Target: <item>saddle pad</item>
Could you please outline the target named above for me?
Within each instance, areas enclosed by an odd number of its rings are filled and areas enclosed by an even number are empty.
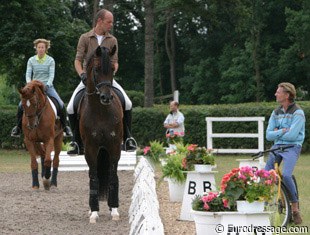
[[[56,118],[57,116],[57,112],[56,107],[50,98],[48,96],[48,99],[53,110],[55,115]]]

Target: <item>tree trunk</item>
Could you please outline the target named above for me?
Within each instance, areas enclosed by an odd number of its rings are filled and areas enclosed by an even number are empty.
[[[255,74],[256,88],[256,102],[260,102],[263,96],[263,87],[261,73],[260,62],[260,58],[259,54],[260,50],[261,32],[263,25],[262,21],[262,17],[260,13],[262,10],[260,4],[254,0],[252,0],[252,15],[253,19],[252,20],[253,24],[252,31],[252,41],[253,47],[252,56],[254,67]]]
[[[109,11],[112,12],[113,15],[113,9],[114,11],[113,7],[114,3],[115,0],[104,0],[104,8]]]
[[[174,24],[173,17],[173,13],[169,13],[167,20],[166,26],[165,43],[166,51],[168,56],[170,68],[170,73],[171,89],[172,93],[176,90],[177,90],[176,82],[176,78],[175,59],[175,53],[176,55],[175,48],[175,37],[173,25]]]
[[[95,19],[96,13],[98,12],[99,4],[99,0],[94,0],[93,5],[93,26],[94,28],[96,24]]]
[[[144,107],[152,107],[154,103],[154,69],[154,16],[153,1],[151,0],[146,0],[144,1],[145,13],[145,72],[144,70],[145,75],[145,79],[144,92],[145,96],[144,103]]]
[[[253,59],[255,73],[256,89],[256,102],[260,102],[261,101],[262,93],[262,88],[261,73],[259,59],[258,53],[259,55],[260,37],[260,32],[258,31],[256,32],[254,32],[253,39],[253,51],[252,55]]]

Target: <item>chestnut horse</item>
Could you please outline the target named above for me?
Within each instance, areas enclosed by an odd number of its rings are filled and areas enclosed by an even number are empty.
[[[24,136],[24,142],[31,157],[32,183],[32,189],[39,189],[38,170],[38,164],[36,159],[39,155],[41,157],[42,171],[41,175],[43,179],[44,189],[49,190],[51,186],[57,187],[57,177],[59,162],[59,156],[61,149],[63,138],[63,130],[59,119],[56,120],[56,115],[48,98],[45,92],[45,87],[43,83],[36,80],[30,82],[23,88],[19,90],[24,113],[23,116],[22,125]],[[51,153],[54,149],[55,153],[53,160],[53,167],[52,178],[51,175],[51,162],[52,164]]]
[[[90,223],[95,223],[98,219],[99,203],[99,199],[106,199],[111,212],[112,220],[119,220],[119,214],[117,210],[119,204],[119,184],[117,172],[118,163],[121,153],[121,145],[123,137],[123,112],[120,100],[112,88],[113,76],[113,66],[109,58],[116,52],[116,46],[110,51],[104,47],[98,47],[87,60],[87,68],[86,66],[87,75],[85,95],[81,100],[79,113],[80,117],[79,126],[82,140],[84,144],[86,161],[89,167],[89,185],[90,189],[89,194],[90,218]]]

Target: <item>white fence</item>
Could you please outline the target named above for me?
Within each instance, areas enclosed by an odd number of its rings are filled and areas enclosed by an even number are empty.
[[[255,153],[259,151],[263,151],[264,149],[264,125],[265,117],[208,117],[206,118],[207,126],[207,148],[209,148],[214,150],[214,152],[221,153]],[[213,125],[212,127],[213,122],[254,122],[252,121],[258,122],[258,129],[257,133],[214,133],[213,130]],[[216,138],[257,138],[258,140],[258,148],[254,149],[220,149],[214,148],[213,143],[213,139]]]
[[[66,151],[61,151],[60,156],[59,168],[57,169],[60,171],[81,171],[88,170],[88,166],[85,159],[84,155],[72,156],[67,155]],[[121,157],[118,164],[118,170],[134,170],[136,165],[136,152],[129,152],[121,151]],[[54,152],[52,152],[52,159],[54,155]],[[40,161],[40,158],[37,160]]]
[[[164,235],[164,229],[159,214],[159,203],[157,198],[156,189],[156,183],[154,177],[154,171],[152,167],[147,160],[143,157],[141,157],[136,167],[134,172],[135,182],[133,189],[132,200],[129,210],[129,223],[131,224],[130,235]]]

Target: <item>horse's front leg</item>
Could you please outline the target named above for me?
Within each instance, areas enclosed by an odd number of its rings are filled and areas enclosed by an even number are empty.
[[[54,152],[55,152],[53,160],[53,169],[51,182],[51,186],[53,187],[57,187],[57,179],[59,163],[59,157],[61,150],[63,137],[62,134],[60,134],[55,138],[54,143]]]
[[[112,220],[119,220],[119,215],[118,211],[119,203],[119,181],[117,173],[117,163],[114,163],[112,164],[111,165],[110,173],[109,178],[110,176],[109,183],[110,181],[108,196],[108,205],[111,211],[111,214]]]
[[[95,167],[89,167],[89,178],[90,180],[89,185],[90,189],[89,194],[89,205],[91,210],[90,217],[90,223],[96,223],[99,218],[98,212],[99,210],[99,182],[97,172],[97,166]]]
[[[25,139],[25,144],[30,155],[31,159],[31,164],[32,180],[32,188],[35,189],[39,189],[38,171],[38,164],[36,158],[36,152],[35,147],[33,143],[34,142],[28,141],[30,140]]]
[[[52,139],[51,138],[48,142],[44,143],[45,149],[44,169],[44,171],[43,184],[45,189],[48,190],[50,189],[51,181],[50,179],[51,175],[51,153],[53,149],[54,144],[54,140]]]

